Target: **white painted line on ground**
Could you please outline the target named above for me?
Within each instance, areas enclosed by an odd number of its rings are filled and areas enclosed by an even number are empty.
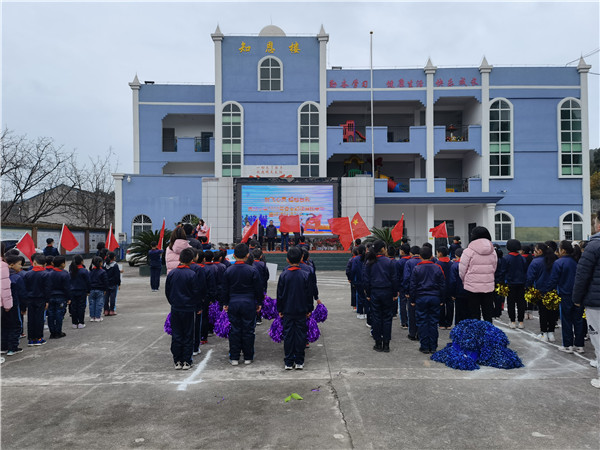
[[[201,379],[195,380],[196,376],[197,376],[203,371],[207,364],[214,349],[210,349],[207,353],[203,360],[198,365],[191,375],[184,380],[179,382],[172,381],[171,383],[178,384],[177,390],[182,391],[186,390],[189,384],[197,384],[203,381]]]

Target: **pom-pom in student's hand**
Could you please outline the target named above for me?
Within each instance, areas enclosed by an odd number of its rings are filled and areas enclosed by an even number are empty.
[[[537,289],[533,287],[529,287],[525,293],[524,297],[527,302],[531,304],[537,304],[542,297],[541,292]]]
[[[318,327],[317,323],[314,317],[311,317],[307,318],[307,338],[308,342],[312,343],[317,341],[319,339],[320,335],[320,331]]]
[[[312,314],[312,316],[317,323],[319,323],[323,322],[327,319],[328,315],[328,311],[324,304],[321,303],[317,305]]]
[[[280,343],[283,337],[283,326],[281,317],[278,314],[273,321],[270,328],[268,333],[271,338],[273,342]]]
[[[171,313],[169,313],[166,318],[165,322],[164,323],[164,332],[168,334],[168,335],[172,335],[172,331],[170,319],[171,317]]]
[[[230,330],[230,324],[227,311],[222,311],[219,315],[214,325],[214,331],[216,335],[222,338],[228,338]]]
[[[265,297],[262,308],[262,317],[269,320],[275,319],[278,315],[277,310],[277,300],[265,295]]]
[[[218,302],[214,302],[209,305],[208,312],[208,319],[209,325],[214,325],[216,322],[220,313],[221,313],[221,308]]]
[[[546,293],[542,299],[542,302],[545,307],[549,310],[558,310],[561,301],[561,297],[558,295],[556,290],[549,291],[551,292]]]

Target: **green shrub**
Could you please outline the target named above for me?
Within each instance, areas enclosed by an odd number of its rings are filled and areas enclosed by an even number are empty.
[[[141,232],[134,236],[132,244],[128,247],[131,258],[130,263],[135,264],[143,261],[147,262],[147,257],[148,253],[151,248],[151,242],[158,242],[160,238],[160,230],[156,230],[154,231],[147,231]],[[165,229],[163,244],[163,250],[166,251],[169,243],[169,238],[172,231]]]

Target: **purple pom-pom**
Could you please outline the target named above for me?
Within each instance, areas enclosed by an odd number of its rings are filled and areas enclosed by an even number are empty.
[[[214,333],[218,336],[222,338],[228,338],[230,330],[230,324],[227,311],[221,311],[218,316],[217,320],[215,321],[214,328]]]
[[[321,323],[327,320],[328,312],[328,311],[324,304],[321,303],[317,305],[312,314],[312,316],[315,320],[317,323]]]
[[[208,319],[209,325],[214,325],[216,322],[221,311],[221,308],[218,302],[214,302],[209,305],[208,315]]]
[[[307,340],[311,343],[315,342],[319,339],[320,335],[320,331],[317,324],[317,322],[311,315],[311,317],[307,319]]]
[[[261,310],[263,318],[271,320],[277,318],[278,316],[276,299],[272,298],[265,294],[265,298]]]
[[[170,335],[172,335],[172,331],[170,319],[171,317],[171,313],[169,313],[166,318],[164,325],[164,332]]]
[[[271,338],[274,342],[279,343],[282,341],[283,335],[283,326],[281,318],[278,314],[275,319],[272,323],[268,333]]]

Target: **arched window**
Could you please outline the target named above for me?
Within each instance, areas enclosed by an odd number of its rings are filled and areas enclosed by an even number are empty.
[[[564,214],[561,218],[561,239],[570,240],[583,240],[583,222],[582,217],[579,213],[573,212],[569,212]]]
[[[263,58],[259,63],[258,68],[259,73],[258,78],[259,82],[258,91],[283,91],[282,62],[273,56]]]
[[[300,164],[300,175],[303,177],[319,177],[319,111],[317,106],[313,103],[306,103],[299,108],[299,142]]]
[[[242,111],[240,105],[233,103],[228,103],[223,107],[222,120],[222,177],[237,177],[241,176],[242,141]]]
[[[490,174],[491,177],[512,177],[513,173],[512,120],[512,106],[508,100],[502,99],[491,102],[490,111],[489,124],[490,130],[489,134]]]
[[[139,233],[152,230],[152,220],[146,215],[140,214],[135,217],[132,222],[132,237],[136,237]]]
[[[574,99],[566,99],[559,106],[559,131],[560,153],[560,176],[582,176],[583,172],[582,132],[581,107],[578,101]]]
[[[188,224],[186,223],[193,224],[197,224],[199,219],[198,218],[196,215],[192,214],[187,214],[182,218],[181,222],[184,224]]]
[[[495,231],[495,241],[506,241],[513,238],[514,232],[514,218],[510,214],[500,211],[495,213],[494,219]]]

